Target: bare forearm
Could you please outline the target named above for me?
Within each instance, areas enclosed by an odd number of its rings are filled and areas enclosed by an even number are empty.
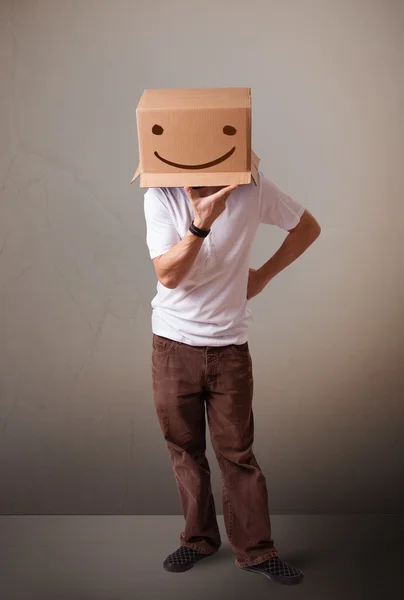
[[[202,246],[204,239],[196,236],[188,230],[184,237],[181,241],[160,257],[158,264],[159,268],[160,278],[164,286],[173,289],[182,281],[191,268]]]
[[[316,225],[299,228],[290,232],[287,236],[279,249],[259,270],[264,282],[267,283],[299,257],[317,238],[321,232],[320,227]]]
[[[205,238],[193,234],[188,230],[182,240],[167,252],[156,259],[153,259],[158,277],[161,283],[166,287],[173,289],[183,280],[192,266],[199,252]],[[195,227],[205,231],[210,230],[214,222],[225,209],[226,205],[226,201],[232,191],[239,186],[235,185],[213,187],[204,187],[201,191],[188,187],[184,187],[193,209]]]

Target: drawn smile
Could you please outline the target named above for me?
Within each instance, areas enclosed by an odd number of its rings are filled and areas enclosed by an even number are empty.
[[[230,151],[218,158],[210,162],[202,164],[196,165],[188,165],[176,163],[168,160],[160,156],[156,150],[154,154],[158,159],[167,164],[174,167],[184,169],[203,169],[211,167],[216,165],[228,159],[234,152],[236,148],[234,146]]]

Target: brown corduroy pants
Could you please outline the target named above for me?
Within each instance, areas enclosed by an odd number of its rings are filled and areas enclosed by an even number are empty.
[[[205,405],[212,446],[222,474],[222,499],[226,533],[234,552],[236,565],[241,567],[257,564],[279,554],[272,541],[266,481],[253,453],[254,423],[252,406],[253,392],[252,362],[248,343],[218,347],[192,346],[153,334],[152,367],[153,392],[155,407],[171,460],[185,519],[185,529],[180,536],[180,544],[204,553],[214,553],[222,546],[211,487],[209,463],[205,455],[206,445]]]

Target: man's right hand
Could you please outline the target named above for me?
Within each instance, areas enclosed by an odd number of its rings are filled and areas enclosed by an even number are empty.
[[[201,191],[192,189],[191,187],[184,187],[185,190],[193,208],[195,217],[194,220],[194,225],[199,228],[207,230],[210,229],[213,223],[225,209],[227,200],[231,192],[238,187],[238,184],[226,186],[211,195],[205,196],[201,195]]]

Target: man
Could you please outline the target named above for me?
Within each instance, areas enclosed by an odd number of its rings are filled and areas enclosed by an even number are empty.
[[[222,494],[226,531],[234,552],[236,565],[285,585],[302,582],[303,573],[280,559],[272,538],[265,478],[253,454],[254,427],[252,406],[253,390],[252,362],[247,339],[252,317],[247,302],[261,292],[276,275],[304,252],[320,234],[320,226],[311,213],[259,172],[257,182],[238,186],[190,188],[148,188],[144,204],[147,229],[147,243],[158,279],[157,294],[153,300],[152,327],[153,331],[152,376],[155,407],[171,459],[185,518],[185,529],[180,536],[180,547],[165,559],[163,568],[174,573],[190,569],[199,560],[217,552],[221,544],[210,480],[210,469],[205,453],[205,406],[212,445],[221,470],[223,483]],[[278,226],[289,233],[279,249],[258,271],[248,267],[254,238],[260,223]]]

